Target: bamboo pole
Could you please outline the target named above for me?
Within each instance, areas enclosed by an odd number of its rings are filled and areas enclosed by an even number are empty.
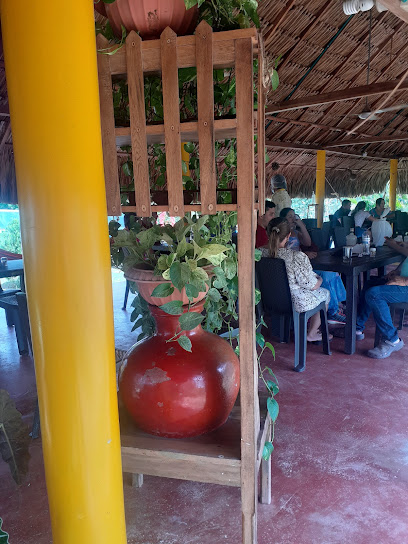
[[[390,159],[390,175],[389,198],[389,202],[391,210],[395,212],[396,206],[397,183],[398,159]]]
[[[111,277],[102,152],[93,10],[92,2],[78,2],[68,18],[60,2],[45,0],[32,4],[28,10],[26,0],[1,0],[1,18],[21,218],[23,252],[40,409],[43,451],[54,544],[126,543],[115,369]],[[75,36],[75,46],[69,46],[68,36]],[[50,141],[54,142],[54,149],[50,154]]]

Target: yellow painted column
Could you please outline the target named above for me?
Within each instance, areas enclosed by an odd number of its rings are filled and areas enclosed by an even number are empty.
[[[1,0],[1,19],[18,187],[26,284],[32,330],[41,422],[43,451],[54,544],[124,544],[126,540],[115,371],[111,276],[101,140],[93,10],[92,1],[77,2],[69,10],[62,1],[44,0],[28,4],[26,0]]]
[[[324,208],[325,190],[325,168],[326,150],[318,150],[317,153],[316,183],[316,188],[315,192],[317,208],[317,224],[318,228],[321,228],[323,223]]]
[[[191,173],[189,168],[190,154],[185,150],[184,146],[186,142],[182,142],[181,145],[181,157],[183,161],[187,164],[187,169],[186,173],[183,174],[186,176],[191,176]]]
[[[389,203],[391,211],[395,211],[396,207],[397,182],[398,159],[390,159],[390,175],[389,198]]]

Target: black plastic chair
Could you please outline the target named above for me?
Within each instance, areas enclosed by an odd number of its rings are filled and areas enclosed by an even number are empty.
[[[345,227],[335,227],[334,230],[334,239],[335,247],[338,248],[344,247],[346,244],[346,237],[347,233]]]
[[[343,216],[342,221],[342,225],[346,230],[346,235],[350,233],[350,229],[355,227],[354,218],[353,216]]]
[[[21,325],[19,313],[18,308],[17,297],[16,299],[18,293],[10,295],[2,296],[0,299],[0,308],[5,309],[6,313],[6,319],[8,327],[14,326],[19,352],[22,355],[28,353],[28,347],[26,335],[24,333]]]
[[[305,225],[307,230],[309,231],[315,228],[317,228],[317,219],[313,218],[305,218],[307,219],[302,219],[302,220]]]
[[[328,249],[330,244],[330,234],[329,230],[325,230],[316,228],[317,229],[312,229],[310,234],[313,244],[317,246],[320,251],[322,251]]]
[[[33,353],[31,332],[30,327],[28,310],[26,293],[20,292],[16,294],[17,303],[20,321],[22,331],[25,336],[26,340],[28,344],[31,356],[33,359]],[[34,413],[33,423],[32,427],[31,436],[34,439],[38,438],[40,434],[40,417],[39,413],[38,396],[36,402]]]
[[[285,263],[282,259],[274,258],[262,258],[256,265],[256,272],[261,293],[263,309],[272,316],[278,316],[280,320],[280,341],[289,341],[290,331],[290,326],[293,319],[295,346],[295,356],[294,367],[297,372],[305,371],[307,344],[307,321],[311,316],[320,311],[322,336],[323,342],[323,352],[328,355],[331,354],[328,336],[328,326],[326,310],[326,304],[323,302],[311,310],[300,313],[293,309],[290,290],[287,275]]]
[[[394,322],[396,312],[399,312],[399,319],[397,327],[397,330],[403,330],[403,324],[405,313],[405,311],[408,311],[408,303],[400,303],[391,303],[389,304],[391,315],[392,321]],[[377,325],[376,328],[375,333],[374,348],[381,342],[382,335]]]
[[[394,234],[399,234],[404,235],[407,231],[408,233],[408,213],[397,210],[395,213],[395,215]]]

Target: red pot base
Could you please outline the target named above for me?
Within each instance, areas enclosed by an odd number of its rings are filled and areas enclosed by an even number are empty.
[[[176,342],[165,342],[175,333],[178,317],[166,314],[156,307],[150,307],[157,324],[157,335],[136,346],[129,356],[120,376],[119,383],[120,394],[126,408],[139,428],[147,433],[170,438],[180,438],[197,436],[214,430],[225,423],[235,403],[239,389],[239,361],[230,345],[220,337],[202,330],[201,326],[186,332],[192,343],[192,352],[187,352]]]

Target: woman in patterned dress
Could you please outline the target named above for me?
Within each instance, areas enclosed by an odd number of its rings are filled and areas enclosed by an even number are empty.
[[[304,312],[314,308],[324,301],[328,304],[330,297],[329,291],[321,287],[322,279],[314,273],[309,259],[303,252],[295,251],[286,247],[291,233],[290,225],[286,219],[280,218],[275,218],[270,221],[267,228],[267,232],[269,237],[269,247],[261,249],[263,256],[267,257],[282,258],[285,262],[289,285],[294,309],[299,312]],[[318,312],[309,319],[309,328],[307,339],[310,342],[322,340],[322,335],[319,330],[320,324],[320,313]]]

